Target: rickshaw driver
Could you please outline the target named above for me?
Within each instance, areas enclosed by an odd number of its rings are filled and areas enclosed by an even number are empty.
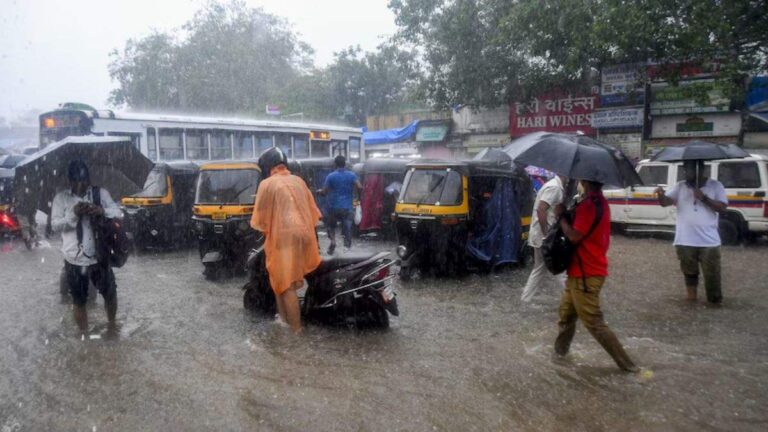
[[[265,237],[265,255],[270,284],[275,294],[277,308],[281,319],[289,324],[295,334],[299,334],[302,330],[299,299],[296,292],[303,284],[304,276],[318,267],[321,261],[315,228],[321,218],[321,214],[307,185],[300,177],[292,175],[287,167],[287,156],[278,148],[270,148],[259,159],[259,165],[265,178],[259,184],[250,225],[255,229],[262,232]]]

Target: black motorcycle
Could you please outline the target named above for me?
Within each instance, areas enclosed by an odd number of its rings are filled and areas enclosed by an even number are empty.
[[[389,258],[390,253],[382,252],[373,254],[352,254],[323,260],[316,270],[305,276],[307,287],[304,297],[300,297],[302,315],[305,321],[359,328],[373,327],[386,329],[389,325],[389,314],[399,316],[396,295],[391,281],[396,277],[390,273],[390,268],[395,262]],[[274,314],[276,309],[274,293],[270,286],[268,273],[265,264],[265,256],[263,244],[249,254],[246,266],[249,272],[249,281],[244,287],[244,307],[249,310]]]

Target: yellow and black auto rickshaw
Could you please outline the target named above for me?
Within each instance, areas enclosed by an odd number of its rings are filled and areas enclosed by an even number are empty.
[[[228,161],[204,163],[200,167],[193,210],[193,218],[198,237],[200,257],[204,265],[204,274],[207,279],[215,279],[244,273],[248,251],[259,243],[260,235],[250,227],[250,220],[254,206],[255,197],[261,176],[260,170],[256,161]]]
[[[140,248],[155,246],[165,247],[187,245],[194,237],[194,227],[192,219],[192,206],[194,202],[195,188],[198,171],[198,166],[191,162],[170,162],[166,163],[157,163],[149,174],[141,192],[125,198],[121,201],[125,216],[124,223],[127,232],[133,237],[134,245]]]
[[[534,198],[530,180],[522,169],[513,165],[511,161],[485,160],[457,161],[425,160],[410,163],[395,210],[396,226],[398,241],[397,253],[401,261],[401,278],[408,280],[415,271],[431,272],[439,276],[461,274],[472,269],[489,269],[506,264],[524,262],[526,255],[527,235]]]

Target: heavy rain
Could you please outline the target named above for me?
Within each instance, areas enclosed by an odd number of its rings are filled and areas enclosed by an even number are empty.
[[[539,1],[499,2],[424,0],[308,3],[304,0],[230,0],[109,3],[40,1],[5,3],[0,34],[0,294],[5,301],[0,321],[0,431],[73,430],[389,430],[420,431],[765,430],[768,425],[768,341],[762,320],[768,309],[768,57],[766,1],[708,2]]]

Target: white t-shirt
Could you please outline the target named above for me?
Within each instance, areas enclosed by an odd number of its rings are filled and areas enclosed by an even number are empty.
[[[563,202],[564,190],[560,177],[556,176],[544,184],[537,194],[534,204],[529,235],[529,244],[533,247],[537,248],[541,246],[546,233],[542,233],[536,210],[542,200],[550,206],[547,212],[547,219],[549,227],[555,223],[556,218],[554,214],[554,207]]]
[[[674,245],[702,247],[713,247],[720,246],[721,242],[718,230],[719,214],[700,201],[694,198],[693,189],[684,181],[680,181],[667,192],[666,196],[676,201],[677,213],[676,230],[675,234]],[[725,187],[718,181],[708,178],[701,190],[708,197],[713,200],[728,203]]]

